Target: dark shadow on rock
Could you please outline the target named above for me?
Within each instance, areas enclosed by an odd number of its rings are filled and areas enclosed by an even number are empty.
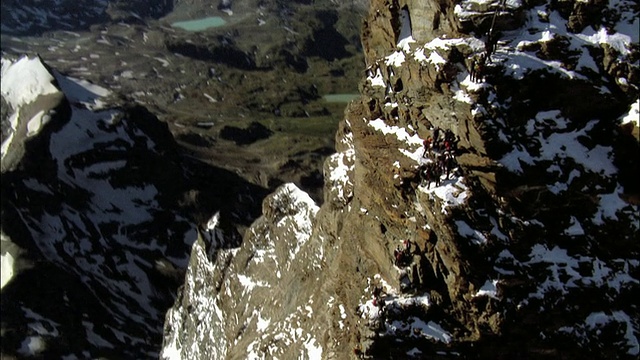
[[[222,217],[227,216],[231,221],[241,227],[250,225],[261,213],[262,200],[267,196],[270,190],[248,182],[233,172],[207,164],[192,157],[184,157],[182,162],[191,189],[183,195],[180,207],[193,214],[194,221],[201,224],[207,221],[215,212],[220,211]]]
[[[251,144],[259,140],[265,139],[271,136],[273,132],[263,125],[257,122],[252,122],[248,127],[244,129],[232,126],[225,126],[220,132],[220,137],[226,140],[234,141],[238,145],[246,145]]]
[[[110,344],[117,345],[118,341],[114,332],[105,326],[114,322],[105,311],[100,297],[111,295],[86,286],[76,274],[51,262],[45,257],[39,254],[30,253],[32,267],[23,271],[13,278],[2,290],[1,299],[2,305],[0,313],[3,321],[2,352],[3,356],[24,357],[24,341],[31,336],[38,336],[46,344],[46,348],[38,354],[40,358],[62,358],[71,354],[93,358],[144,358],[143,351],[158,351],[162,342],[161,333],[143,334],[140,328],[133,326],[126,327],[127,338],[141,336],[147,340],[146,344],[128,347],[115,346],[97,348],[91,343],[96,338],[87,336],[89,330]],[[30,327],[36,323],[41,324],[41,330],[36,332]],[[162,327],[161,318],[155,326]]]
[[[166,44],[168,51],[198,60],[216,63],[224,64],[233,68],[244,70],[259,70],[253,55],[243,51],[231,43],[222,39],[219,44],[198,44],[186,42],[182,42],[168,41]]]
[[[214,139],[195,133],[186,133],[184,134],[178,134],[177,139],[184,142],[195,146],[202,147],[206,147],[211,145],[214,141]]]
[[[308,70],[309,66],[306,59],[302,56],[294,54],[289,51],[285,49],[281,49],[279,54],[284,60],[287,66],[291,68],[295,71],[299,73],[304,73]]]
[[[314,30],[313,35],[304,43],[302,55],[307,56],[316,56],[328,61],[346,58],[353,55],[344,47],[350,43],[345,37],[336,30],[334,26],[338,19],[337,11],[319,11],[316,17],[322,22],[322,26]]]

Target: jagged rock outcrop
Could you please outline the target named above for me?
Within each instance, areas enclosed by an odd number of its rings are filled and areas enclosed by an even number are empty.
[[[549,1],[521,2],[373,0],[362,29],[368,76],[361,84],[361,100],[350,103],[336,136],[336,153],[325,162],[325,203],[317,210],[289,185],[264,202],[263,215],[249,230],[240,249],[217,252],[216,257],[204,258],[201,244],[197,242],[187,283],[166,321],[164,358],[273,358],[447,358],[583,358],[585,353],[602,354],[602,358],[634,358],[639,354],[638,331],[639,314],[632,295],[640,288],[638,232],[640,228],[637,198],[638,141],[620,127],[620,121],[638,105],[638,9],[631,1],[576,3]],[[445,131],[456,139],[456,169],[424,180],[419,166],[437,162],[444,151],[434,149],[424,158],[423,139],[442,138]],[[402,261],[394,261],[394,251],[408,240],[412,246]],[[204,343],[193,341],[203,335]]]
[[[322,244],[317,240],[310,240],[312,227],[318,208],[310,197],[292,184],[286,184],[264,200],[262,217],[258,219],[246,234],[241,248],[217,252],[214,257],[207,256],[207,244],[201,239],[194,244],[191,261],[184,286],[176,306],[168,312],[165,331],[168,336],[161,357],[201,358],[250,357],[264,352],[266,344],[276,344],[268,351],[274,356],[288,358],[307,352],[311,358],[315,351],[321,351],[314,329],[305,327],[313,313],[311,308],[299,305],[322,299],[313,283],[318,281],[324,259],[321,250]],[[264,343],[244,334],[261,333]],[[196,343],[200,345],[186,349],[184,343]]]

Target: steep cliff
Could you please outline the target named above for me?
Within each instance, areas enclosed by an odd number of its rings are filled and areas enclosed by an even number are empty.
[[[620,125],[629,118],[637,124],[638,92],[638,6],[630,1],[427,1],[373,0],[363,26],[363,43],[368,73],[361,85],[361,98],[348,106],[336,136],[336,153],[326,160],[324,202],[319,208],[294,185],[285,185],[263,202],[263,216],[252,225],[239,249],[215,251],[214,243],[200,239],[194,246],[184,288],[165,321],[164,358],[460,358],[581,358],[588,352],[607,358],[631,358],[639,355],[638,332],[639,314],[632,295],[640,289],[638,186],[637,125]],[[449,171],[426,176],[420,170],[450,160]],[[454,157],[445,161],[444,134]],[[434,148],[425,152],[422,140],[431,137]],[[394,257],[394,249],[400,250],[399,262]]]

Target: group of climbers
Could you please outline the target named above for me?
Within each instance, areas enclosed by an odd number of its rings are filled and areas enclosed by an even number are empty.
[[[486,72],[485,70],[487,58],[486,54],[482,53],[479,57],[474,56],[471,61],[471,64],[469,68],[470,77],[471,81],[476,83],[483,82]]]
[[[440,137],[440,130],[437,126],[433,132],[433,137],[428,137],[423,143],[424,148],[423,157],[424,161],[420,167],[420,171],[422,182],[427,184],[429,190],[431,182],[435,182],[435,187],[440,186],[441,176],[445,174],[447,180],[456,166],[455,154],[456,155],[460,138],[455,136],[453,132],[448,129],[444,131],[444,137]]]
[[[422,253],[418,245],[407,239],[403,243],[402,247],[397,246],[394,252],[394,265],[401,270],[400,273],[400,289],[404,292],[420,288],[424,283],[423,260]]]

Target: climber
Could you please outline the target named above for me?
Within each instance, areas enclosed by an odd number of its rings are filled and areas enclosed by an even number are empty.
[[[485,50],[486,58],[490,63],[491,59],[491,56],[493,53],[495,49],[497,38],[491,31],[487,36],[487,38],[485,42]]]
[[[440,161],[438,159],[438,165],[435,165],[433,168],[432,176],[430,176],[434,179],[435,183],[435,186],[438,187],[440,186],[440,177],[442,173],[440,165]]]
[[[401,251],[399,244],[395,250],[394,249],[394,253],[395,265],[399,267],[402,261],[402,249]]]
[[[439,142],[439,137],[440,129],[439,127],[435,127],[435,129],[433,131],[433,142],[436,144],[440,143]]]
[[[436,186],[435,184],[436,187],[439,186],[439,179],[438,181],[439,173],[438,166],[436,162],[434,162],[431,164],[430,171],[430,176],[429,176],[432,182],[435,182]]]
[[[430,171],[429,166],[430,168],[431,163],[426,163],[428,164],[423,164],[422,168],[421,166],[422,183],[420,183],[424,186],[426,184],[428,190],[430,186]]]
[[[497,17],[500,12],[505,11],[506,5],[506,0],[500,0],[498,7],[494,12],[491,24],[489,29],[487,33],[487,37],[485,43],[485,50],[487,59],[491,62],[491,56],[495,50],[496,45],[499,34],[494,33],[494,29],[496,22]]]
[[[470,75],[470,80],[473,82],[477,81],[476,80],[476,71],[475,73],[476,65],[476,60],[474,56],[471,61],[471,63],[468,69],[468,71]]]
[[[429,168],[430,164],[422,164],[420,167],[420,174],[422,178],[422,183],[426,182],[427,184],[427,189],[429,189],[430,183],[430,173]]]
[[[408,255],[411,253],[411,244],[410,240],[406,239],[403,243],[404,249],[405,254]]]
[[[452,155],[458,154],[457,153],[458,149],[458,145],[460,141],[460,137],[456,135],[456,138],[453,140],[452,145]]]
[[[422,157],[425,158],[426,158],[428,154],[431,149],[432,138],[430,137],[429,137],[423,141],[424,151]]]
[[[410,265],[407,270],[407,276],[410,283],[410,287],[416,290],[420,288],[423,284],[420,267],[420,263],[419,256],[416,256]]]
[[[444,135],[444,139],[450,142],[452,142],[454,138],[454,134],[452,130],[448,129],[446,129]]]
[[[444,151],[446,155],[451,149],[451,142],[447,139],[445,139],[444,142]]]
[[[374,306],[380,307],[384,306],[384,302],[381,300],[382,288],[381,286],[377,285],[373,286],[372,295],[373,299],[372,302]]]
[[[445,153],[445,159],[446,175],[446,179],[449,179],[449,176],[451,171],[453,167],[453,161],[454,163],[453,155],[450,153]]]
[[[382,289],[379,285],[375,285],[373,288],[372,293],[373,297],[376,298],[380,296],[382,291]]]
[[[480,59],[480,61],[476,62],[475,73],[475,82],[478,83],[484,81],[484,73],[486,57],[483,54]]]

